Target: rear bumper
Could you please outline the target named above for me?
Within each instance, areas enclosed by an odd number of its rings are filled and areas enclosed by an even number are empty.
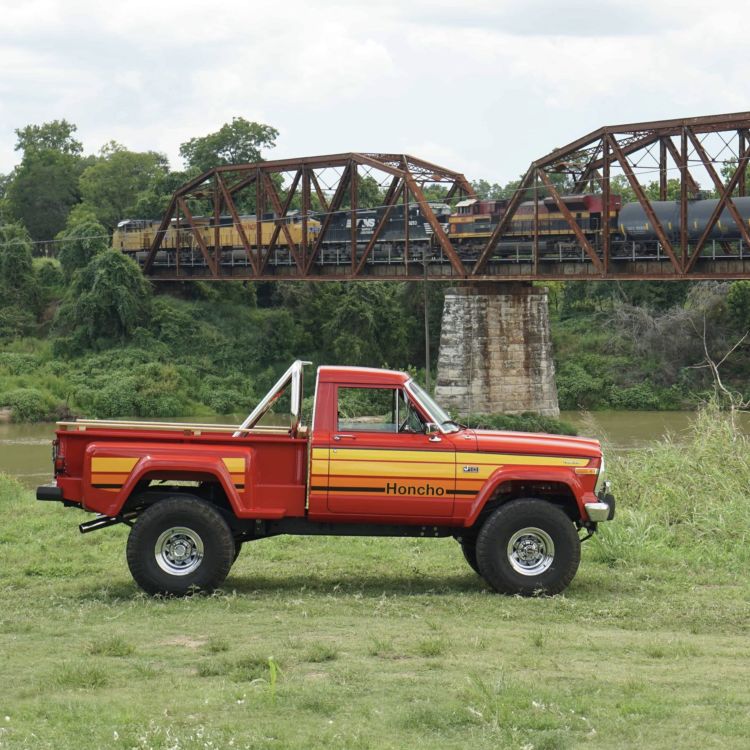
[[[58,487],[55,483],[38,486],[36,492],[36,499],[42,501],[55,501],[60,502],[64,501],[62,488]]]

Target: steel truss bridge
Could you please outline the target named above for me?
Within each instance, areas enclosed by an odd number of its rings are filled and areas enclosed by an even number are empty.
[[[157,231],[137,255],[145,274],[155,280],[402,280],[422,278],[463,281],[737,279],[750,277],[750,227],[734,201],[746,196],[747,166],[750,155],[750,112],[602,127],[531,163],[500,219],[469,251],[449,230],[438,204],[454,205],[462,199],[480,198],[463,175],[405,154],[352,153],[216,167],[177,189]],[[654,236],[651,242],[628,241],[611,230],[584,231],[569,207],[571,194],[598,194],[605,206],[624,184],[632,190]],[[540,207],[545,199],[563,218],[567,239],[551,243],[540,232]],[[360,231],[365,210],[358,206],[361,187],[372,180],[385,191],[377,210],[368,212],[368,235],[364,240]],[[700,188],[714,191],[713,207],[698,233],[689,230],[688,213],[691,203],[701,197]],[[655,207],[655,200],[665,201],[676,180],[680,186],[675,207],[680,222],[667,227]],[[526,238],[510,231],[522,205],[532,225]],[[728,213],[735,225],[732,240],[712,240]],[[417,207],[422,220],[422,235],[416,236],[410,217]],[[442,186],[441,198],[428,199],[432,185]],[[393,238],[393,221],[404,222],[400,237]],[[230,245],[221,226],[235,228]],[[253,224],[247,222],[247,206],[253,206]],[[570,187],[560,192],[560,174]]]

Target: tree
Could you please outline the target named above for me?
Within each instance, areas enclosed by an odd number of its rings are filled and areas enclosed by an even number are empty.
[[[671,178],[667,180],[666,191],[666,200],[671,201],[676,200],[680,200],[681,194],[681,181],[677,178]],[[652,181],[645,187],[644,191],[647,197],[651,200],[656,201],[660,200],[660,185],[658,181]]]
[[[35,240],[49,240],[63,228],[70,208],[79,202],[78,179],[87,162],[81,156],[83,145],[73,137],[77,127],[65,120],[55,120],[41,125],[28,125],[15,131],[17,136],[16,150],[24,152],[22,160],[7,182],[5,203],[10,216],[22,222]]]
[[[731,320],[736,327],[740,330],[750,330],[750,281],[743,280],[734,282],[730,286],[727,296],[727,304]]]
[[[14,227],[4,228],[0,236],[0,305],[5,306],[18,306],[29,310],[35,308],[37,298],[31,248],[28,236],[22,228]]]
[[[157,170],[151,177],[146,188],[139,193],[130,210],[132,217],[152,219],[160,219],[166,211],[172,196],[177,189],[196,174],[189,172],[182,172],[166,170]]]
[[[442,184],[433,184],[427,185],[423,188],[423,194],[428,202],[443,203],[448,192],[448,188]]]
[[[53,330],[60,337],[55,347],[57,353],[89,349],[103,349],[128,342],[138,327],[145,325],[150,316],[152,293],[150,285],[135,262],[116,250],[106,250],[95,256],[91,262],[74,276],[73,281],[55,319]]]
[[[180,145],[180,154],[188,167],[204,172],[218,166],[258,162],[262,160],[260,148],[273,148],[279,133],[275,128],[264,124],[248,121],[241,117],[234,117],[231,123],[226,123],[217,131],[202,137],[193,138]]]
[[[8,188],[8,206],[13,217],[21,221],[35,240],[49,240],[63,228],[70,210],[80,199],[78,188],[79,166],[77,158],[67,153],[52,150],[28,151],[16,171]]]
[[[506,197],[506,189],[498,183],[492,183],[483,179],[472,181],[471,185],[479,199],[497,199]]]
[[[64,120],[56,120],[40,125],[28,125],[24,128],[16,129],[17,141],[15,150],[24,152],[24,156],[34,152],[52,151],[71,156],[78,156],[82,154],[83,148],[82,144],[72,136],[77,131],[77,126]]]
[[[7,195],[8,188],[11,179],[10,175],[6,175],[0,174],[0,225],[6,222],[10,221],[10,209],[8,204]]]
[[[165,174],[168,170],[167,158],[157,152],[132,152],[113,141],[103,147],[98,161],[84,170],[80,178],[80,190],[85,204],[93,210],[99,222],[109,229],[114,229],[119,221],[132,213],[140,194],[144,192],[157,176]]]
[[[100,224],[94,221],[88,221],[76,225],[58,235],[59,248],[58,255],[65,281],[70,282],[75,272],[86,267],[94,257],[108,248],[109,244],[109,238],[105,228]]]
[[[12,337],[29,334],[33,330],[39,308],[40,298],[32,262],[31,246],[27,231],[18,225],[0,226],[0,337]]]
[[[357,205],[358,209],[365,209],[374,208],[383,205],[385,194],[375,178],[369,175],[357,179]],[[351,207],[351,192],[349,185],[342,199],[341,208]]]

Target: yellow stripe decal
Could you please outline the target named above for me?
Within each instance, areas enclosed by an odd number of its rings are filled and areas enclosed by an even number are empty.
[[[117,457],[92,457],[91,468],[92,472],[102,472],[113,473],[130,472],[138,461],[138,457]]]
[[[221,458],[225,466],[230,473],[245,473],[245,458]]]
[[[454,464],[397,463],[358,461],[347,461],[339,462],[331,460],[330,476],[406,477],[441,478],[454,478]]]
[[[586,466],[589,462],[590,458],[581,458],[558,456],[530,455],[508,454],[476,453],[461,452],[456,454],[456,462],[460,465],[466,465],[487,464],[496,466],[507,465],[561,466],[575,467],[580,466]]]
[[[357,461],[366,460],[373,461],[395,461],[429,463],[440,463],[453,464],[455,460],[453,451],[424,451],[381,449],[342,449],[336,448],[331,450],[330,461],[347,461],[352,460]]]

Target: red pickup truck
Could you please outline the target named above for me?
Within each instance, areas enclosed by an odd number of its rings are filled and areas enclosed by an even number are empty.
[[[241,426],[224,425],[84,420],[59,423],[53,446],[55,483],[37,488],[37,497],[99,514],[79,527],[83,533],[121,523],[130,525],[126,559],[135,581],[148,593],[170,595],[213,590],[223,582],[244,543],[282,534],[455,537],[469,565],[498,592],[524,595],[561,593],[572,580],[579,566],[581,534],[591,536],[599,523],[614,517],[614,501],[604,480],[601,445],[592,439],[468,429],[452,420],[410,376],[401,372],[363,368],[326,366],[318,368],[311,425],[302,422],[304,362],[295,361]],[[285,405],[286,424],[278,425],[281,407]]]

